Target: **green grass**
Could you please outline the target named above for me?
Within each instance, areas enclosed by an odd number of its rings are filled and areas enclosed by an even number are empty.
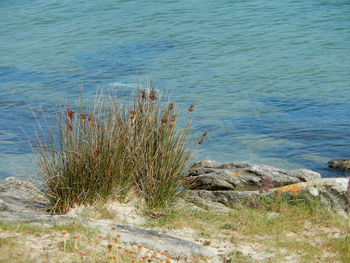
[[[231,209],[227,212],[221,212],[210,210],[194,210],[181,208],[174,211],[170,214],[150,221],[145,226],[167,229],[171,232],[173,229],[191,228],[196,231],[195,238],[209,240],[215,242],[215,240],[226,240],[232,243],[233,247],[238,247],[242,244],[258,244],[263,246],[268,251],[272,251],[274,256],[267,262],[277,262],[286,261],[285,256],[286,251],[297,257],[300,262],[328,262],[334,259],[334,262],[349,262],[350,232],[350,226],[348,220],[344,219],[333,213],[322,208],[316,201],[311,203],[308,201],[289,202],[278,200],[278,202],[268,204],[261,208],[252,208],[248,206],[242,206],[238,208]],[[254,261],[236,250],[232,252],[232,262],[252,262]],[[335,238],[326,231],[334,231],[341,234],[339,238]],[[319,243],[314,242],[319,239]],[[333,255],[328,257],[325,255]]]
[[[350,262],[350,232],[348,232],[348,235],[344,237],[339,238],[335,238],[327,240],[324,245],[326,247],[331,248],[331,251],[339,252],[338,256],[336,257],[342,262]]]
[[[40,225],[24,223],[20,223],[8,222],[0,221],[0,231],[12,231],[23,234],[35,234],[40,233],[40,232],[42,228]]]

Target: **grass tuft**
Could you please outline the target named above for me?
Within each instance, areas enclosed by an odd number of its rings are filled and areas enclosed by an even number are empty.
[[[65,213],[69,208],[79,205],[87,205],[99,200],[103,201],[112,196],[123,202],[132,189],[143,199],[147,209],[161,210],[169,207],[178,197],[183,184],[183,175],[192,154],[188,149],[190,122],[182,129],[177,128],[178,111],[176,105],[168,101],[164,103],[153,87],[133,95],[129,103],[118,99],[116,95],[107,96],[99,95],[91,107],[81,102],[76,111],[68,106],[57,113],[57,127],[56,132],[52,132],[47,140],[47,136],[38,136],[38,151],[40,159],[37,163],[39,167],[47,189],[46,193],[55,213]]]

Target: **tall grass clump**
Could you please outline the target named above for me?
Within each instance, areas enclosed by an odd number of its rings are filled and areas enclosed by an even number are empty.
[[[138,154],[140,164],[135,171],[135,186],[137,191],[144,201],[148,209],[163,209],[170,206],[174,202],[183,186],[183,173],[190,159],[191,154],[188,150],[188,143],[190,127],[189,121],[183,129],[176,129],[178,115],[178,111],[174,104],[169,102],[162,105],[160,101],[156,96],[155,90],[151,88],[149,95],[143,90],[138,98],[134,99],[133,112],[135,114],[134,127],[133,131],[135,140],[137,140],[139,145]]]
[[[162,102],[155,90],[148,88],[133,95],[128,103],[118,99],[116,95],[107,96],[99,95],[91,108],[81,103],[75,112],[68,106],[57,113],[57,124],[56,131],[50,133],[49,140],[44,136],[38,136],[38,152],[40,157],[38,164],[46,187],[48,198],[55,213],[64,213],[71,207],[82,204],[90,204],[97,200],[104,200],[109,197],[114,196],[123,201],[131,190],[144,200],[145,205],[151,209],[163,209],[175,202],[183,183],[183,173],[186,168],[191,156],[188,146],[189,133],[190,127],[188,121],[186,126],[180,129],[176,128],[178,113],[174,104],[169,102]]]

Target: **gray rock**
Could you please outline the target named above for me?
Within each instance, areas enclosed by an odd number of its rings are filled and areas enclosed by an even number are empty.
[[[319,200],[324,207],[335,211],[344,216],[347,216],[350,208],[350,178],[323,178],[294,184],[272,189],[262,193],[258,191],[240,191],[226,190],[228,191],[220,190],[216,191],[202,190],[193,190],[187,191],[185,198],[190,202],[203,206],[205,206],[208,202],[209,206],[214,208],[215,204],[224,205],[228,207],[233,207],[256,200],[260,198],[272,198],[280,194],[288,196],[290,198],[298,198],[302,197],[309,198],[313,198]]]
[[[308,182],[302,183],[295,185],[301,189],[301,193],[312,197],[319,198],[319,199],[324,207],[337,211],[340,214],[344,216],[348,216],[350,211],[350,178],[322,178],[324,179],[315,180]]]
[[[192,181],[191,189],[200,190],[236,190],[240,191],[253,190],[259,190],[264,184],[264,180],[267,176],[272,180],[272,184],[276,187],[322,178],[319,173],[305,169],[289,170],[281,169],[265,165],[250,164],[245,162],[236,162],[224,163],[208,160],[207,160],[194,164],[189,171],[189,177]]]
[[[239,206],[253,198],[260,196],[259,191],[244,191],[222,190],[213,191],[205,190],[189,190],[185,196],[186,200],[197,205],[208,208],[214,208],[218,204],[220,208],[223,205],[227,207],[232,208]],[[265,195],[267,194],[262,194]]]
[[[328,167],[337,169],[342,170],[346,172],[350,172],[350,160],[332,160],[328,162]]]
[[[29,218],[36,217],[39,215],[46,215],[48,207],[47,201],[42,193],[35,188],[33,184],[18,179],[13,177],[9,177],[0,179],[0,218]]]

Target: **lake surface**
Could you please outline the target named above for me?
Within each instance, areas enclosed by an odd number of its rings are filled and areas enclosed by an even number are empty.
[[[97,87],[107,90],[115,89],[124,96],[136,86],[137,79],[145,80],[149,75],[156,87],[171,92],[175,101],[185,108],[192,103],[196,106],[193,113],[194,137],[199,137],[202,131],[209,131],[209,136],[196,154],[196,160],[209,159],[224,161],[240,160],[272,165],[283,168],[308,168],[318,171],[324,176],[341,175],[340,172],[327,169],[327,160],[334,158],[350,158],[350,0],[280,0],[214,1],[192,0],[181,1],[109,0],[94,1],[42,0],[0,0],[0,176],[38,174],[32,163],[33,155],[26,139],[34,135],[35,120],[32,111],[36,112],[41,107],[47,114],[49,121],[59,105],[77,100],[82,89],[87,96],[93,96]]]

